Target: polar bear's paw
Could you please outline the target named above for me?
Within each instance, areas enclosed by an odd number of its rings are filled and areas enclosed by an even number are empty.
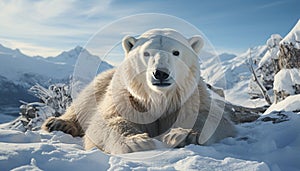
[[[163,136],[162,141],[168,145],[168,146],[173,147],[183,147],[189,144],[196,144],[197,138],[196,139],[196,134],[193,133],[191,129],[176,128],[172,128],[167,134]]]
[[[61,119],[54,117],[49,117],[42,126],[42,129],[48,131],[48,132],[57,131],[61,131],[65,133],[70,134],[73,136],[80,136],[80,132],[76,126],[73,122]]]
[[[156,145],[153,139],[152,139],[145,133],[141,134],[137,134],[126,138],[125,142],[121,145],[122,147],[121,153],[129,153],[133,152],[144,151],[156,149]]]

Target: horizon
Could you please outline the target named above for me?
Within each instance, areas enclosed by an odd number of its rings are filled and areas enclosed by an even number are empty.
[[[235,0],[231,0],[226,2],[196,1],[189,1],[189,3],[181,1],[144,1],[140,2],[135,0],[128,2],[116,0],[88,1],[58,1],[60,0],[49,1],[17,0],[13,1],[0,2],[0,8],[4,10],[0,17],[1,21],[0,26],[0,44],[11,49],[18,49],[23,53],[29,56],[41,56],[46,57],[59,55],[61,52],[73,49],[77,46],[85,47],[90,38],[100,29],[118,19],[131,15],[146,13],[161,13],[170,15],[181,18],[197,27],[205,35],[215,48],[219,54],[226,53],[238,55],[244,52],[251,47],[263,45],[272,34],[279,34],[284,38],[299,20],[299,11],[297,8],[300,4],[297,0],[279,1],[273,1],[267,0],[247,2]]]

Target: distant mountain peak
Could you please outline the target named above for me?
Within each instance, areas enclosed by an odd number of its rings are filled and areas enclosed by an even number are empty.
[[[0,53],[5,54],[17,54],[15,53],[20,54],[21,54],[23,53],[19,50],[21,49],[16,48],[18,49],[13,49],[6,47],[1,44],[0,45]]]
[[[74,50],[79,52],[86,49],[84,49],[84,48],[78,45],[74,48]]]

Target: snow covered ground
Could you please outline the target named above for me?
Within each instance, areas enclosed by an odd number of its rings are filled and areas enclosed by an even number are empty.
[[[300,152],[300,113],[286,112],[280,111],[264,115],[255,122],[237,125],[238,132],[238,136],[234,138],[228,138],[219,143],[214,144],[210,146],[204,146],[190,145],[184,148],[176,149],[160,149],[149,151],[128,154],[120,156],[110,156],[96,149],[89,151],[84,151],[81,138],[75,138],[61,132],[48,133],[41,131],[28,131],[24,133],[16,130],[5,129],[7,124],[0,124],[0,170],[74,170],[159,170],[258,170],[262,171],[273,170],[298,170],[300,166],[299,160]],[[295,103],[300,104],[299,96]],[[282,106],[280,110],[285,110]]]

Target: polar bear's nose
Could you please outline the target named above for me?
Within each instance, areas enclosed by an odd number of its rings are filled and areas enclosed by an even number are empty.
[[[154,78],[160,81],[162,81],[166,80],[169,76],[170,73],[169,73],[168,69],[163,68],[159,68],[161,69],[158,69],[154,72],[153,73]]]

